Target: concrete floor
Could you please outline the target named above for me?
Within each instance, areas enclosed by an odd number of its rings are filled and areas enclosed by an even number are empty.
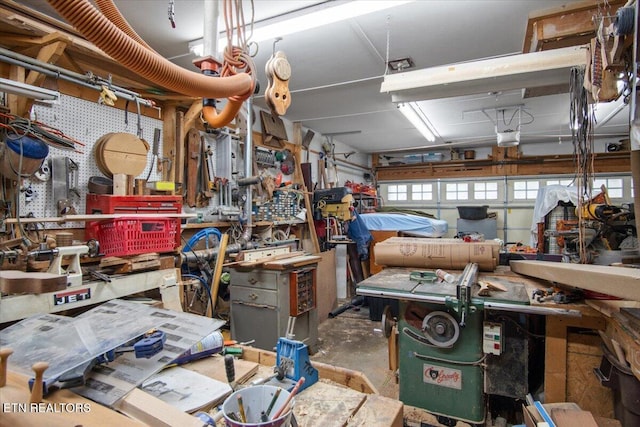
[[[383,334],[381,322],[369,320],[369,307],[362,307],[358,310],[350,309],[334,318],[330,318],[319,324],[319,342],[316,353],[311,357],[312,360],[362,372],[364,373],[381,395],[397,399],[399,394],[399,390],[394,372],[390,371],[388,365],[388,348],[387,339]]]

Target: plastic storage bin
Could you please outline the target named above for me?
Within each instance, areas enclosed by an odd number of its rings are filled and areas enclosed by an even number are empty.
[[[143,219],[124,217],[116,219],[90,223],[95,235],[100,245],[100,252],[107,256],[123,256],[154,252],[171,252],[177,247],[176,240],[176,235],[179,231],[175,220],[163,218],[147,218]]]

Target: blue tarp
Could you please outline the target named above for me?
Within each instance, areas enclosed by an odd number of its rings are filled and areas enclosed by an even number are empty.
[[[369,243],[373,238],[368,229],[362,220],[362,215],[357,214],[354,210],[354,218],[350,221],[348,223],[347,235],[356,243],[358,255],[362,261],[368,259],[369,253]]]
[[[441,237],[447,234],[448,228],[448,223],[443,220],[434,219],[416,215],[397,213],[367,213],[359,216],[369,230],[384,231],[399,231],[408,232],[423,237]]]

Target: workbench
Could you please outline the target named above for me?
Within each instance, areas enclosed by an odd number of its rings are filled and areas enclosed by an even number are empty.
[[[39,294],[28,294],[0,296],[0,324],[25,318],[36,314],[53,313],[83,307],[142,292],[159,288],[164,307],[181,310],[179,297],[178,274],[175,268],[161,270],[148,271],[140,273],[110,276],[111,281],[107,282],[96,280],[84,281],[78,286],[71,286],[64,290]]]
[[[316,362],[312,365],[319,371],[320,380],[297,395],[294,413],[299,426],[314,427],[364,426],[371,427],[403,427],[403,404],[396,400],[380,396],[363,373]],[[118,412],[104,407],[73,393],[69,390],[59,390],[43,399],[43,408],[58,408],[57,412],[21,412],[16,404],[2,413],[2,421],[13,427],[65,426],[78,424],[131,426],[202,427],[203,422],[191,415],[187,414],[149,394],[137,388],[118,404]],[[243,356],[235,361],[236,382],[244,385],[271,374],[276,361],[276,353],[242,345]],[[19,404],[29,402],[29,391],[27,387],[27,377],[9,371],[7,385],[0,389],[1,401]],[[226,383],[225,365],[222,355],[214,355],[182,367]],[[225,421],[221,420],[217,425],[222,427]],[[212,407],[210,415],[217,411]]]

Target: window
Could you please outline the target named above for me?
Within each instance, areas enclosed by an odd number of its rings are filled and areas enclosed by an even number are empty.
[[[446,183],[446,200],[468,200],[468,183]]]
[[[592,191],[592,195],[598,195],[601,191],[601,186],[605,186],[607,190],[608,194],[610,198],[623,198],[623,178],[603,178],[601,179],[594,179],[593,184]]]
[[[411,195],[412,200],[423,200],[421,201],[433,200],[433,184],[412,184]]]
[[[554,180],[548,180],[546,181],[546,185],[556,185],[569,186],[573,183],[573,179],[559,179]]]
[[[498,200],[498,182],[479,182],[474,184],[474,199],[479,200]]]
[[[519,200],[536,199],[539,186],[539,181],[514,181],[514,199]]]
[[[387,198],[390,201],[407,201],[407,185],[388,185]]]

